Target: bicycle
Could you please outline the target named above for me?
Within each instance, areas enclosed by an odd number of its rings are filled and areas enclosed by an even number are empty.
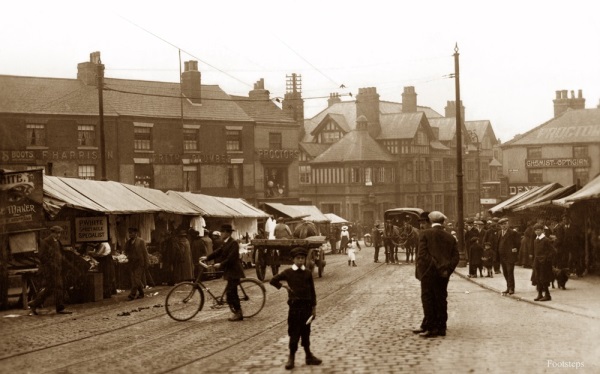
[[[201,270],[196,280],[192,282],[183,282],[176,285],[171,289],[167,295],[165,303],[165,308],[168,315],[173,319],[177,321],[186,321],[194,317],[204,306],[206,292],[214,300],[211,309],[219,309],[228,305],[225,299],[225,289],[220,296],[215,296],[211,291],[201,280],[204,270],[209,268],[210,266],[200,260]],[[258,314],[263,308],[266,302],[266,291],[264,285],[256,279],[252,278],[242,278],[238,287],[238,292],[242,309],[242,314],[244,318],[249,318]]]

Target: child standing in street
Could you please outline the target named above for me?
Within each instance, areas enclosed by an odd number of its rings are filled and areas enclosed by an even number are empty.
[[[270,284],[279,289],[283,287],[288,291],[288,303],[289,307],[288,320],[289,349],[290,351],[288,360],[285,366],[286,371],[294,368],[295,354],[298,348],[298,341],[302,340],[301,344],[305,350],[306,358],[306,365],[320,365],[322,361],[313,355],[310,350],[310,341],[311,323],[316,316],[316,295],[312,273],[305,266],[307,250],[300,247],[291,250],[291,255],[293,259],[293,266],[276,275],[271,279]],[[288,285],[283,285],[280,281],[285,281]]]
[[[490,242],[485,242],[484,245],[484,249],[482,258],[483,266],[487,269],[487,273],[486,277],[494,278],[493,277],[493,268],[494,252],[493,250]]]
[[[349,242],[347,246],[348,264],[348,266],[352,266],[356,267],[356,253],[357,249],[361,251],[361,248],[355,236],[352,236],[352,238]]]

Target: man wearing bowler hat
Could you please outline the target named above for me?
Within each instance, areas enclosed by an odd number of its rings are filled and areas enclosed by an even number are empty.
[[[66,311],[63,302],[63,295],[64,297],[62,274],[63,248],[60,242],[60,237],[63,230],[61,226],[54,226],[50,228],[50,235],[44,239],[41,243],[38,255],[39,255],[40,265],[39,269],[41,277],[43,281],[44,288],[38,293],[35,299],[28,303],[33,315],[38,315],[37,309],[43,304],[48,296],[52,293],[54,297],[56,312],[59,314],[70,314],[73,312]]]
[[[223,242],[222,246],[207,257],[201,257],[201,260],[211,260],[215,259],[215,269],[222,269],[224,280],[227,280],[226,291],[227,302],[234,315],[227,320],[231,321],[239,321],[243,320],[242,310],[238,293],[238,286],[240,283],[240,279],[245,277],[244,271],[240,260],[239,247],[238,242],[231,237],[232,232],[235,231],[230,224],[223,224],[220,230]]]
[[[514,268],[518,258],[518,252],[520,245],[520,235],[509,226],[509,221],[506,217],[499,220],[500,228],[497,247],[500,265],[501,265],[503,274],[507,283],[507,288],[502,294],[514,294],[515,290]]]

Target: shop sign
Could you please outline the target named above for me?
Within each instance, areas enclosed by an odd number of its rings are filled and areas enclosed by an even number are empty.
[[[79,217],[75,218],[75,226],[76,242],[85,242],[108,241],[108,220],[106,216],[98,216],[96,217]]]
[[[546,159],[525,159],[525,166],[528,168],[557,168],[590,167],[590,158],[548,158]]]
[[[258,155],[261,160],[293,160],[299,158],[299,150],[295,149],[281,149],[277,150],[271,149],[256,149]]]
[[[7,150],[0,152],[0,157],[3,163],[26,163],[33,162],[37,160],[52,161],[69,161],[73,160],[90,161],[100,160],[100,152],[96,150]],[[113,151],[106,151],[107,159],[113,159]]]
[[[21,172],[8,172],[0,174],[0,232],[6,233],[24,231],[34,229],[39,229],[44,227],[43,199],[43,175],[42,170],[32,170]]]
[[[494,198],[483,198],[480,200],[480,204],[485,205],[493,204],[497,204],[497,202],[498,200]]]
[[[189,159],[189,164],[227,164],[231,163],[231,156],[226,154],[211,154],[199,153],[197,154],[185,154]]]
[[[539,184],[541,185],[510,185],[509,188],[509,194],[511,195],[515,195],[538,187],[544,184]]]

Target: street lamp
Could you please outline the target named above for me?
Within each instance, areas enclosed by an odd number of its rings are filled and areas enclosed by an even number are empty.
[[[469,133],[472,142],[476,143],[476,147],[477,155],[476,153],[477,170],[477,174],[478,190],[477,195],[478,201],[477,205],[480,216],[483,209],[481,203],[481,163],[480,158],[481,144],[477,135],[474,130],[470,130]],[[468,153],[468,147],[467,150]]]

